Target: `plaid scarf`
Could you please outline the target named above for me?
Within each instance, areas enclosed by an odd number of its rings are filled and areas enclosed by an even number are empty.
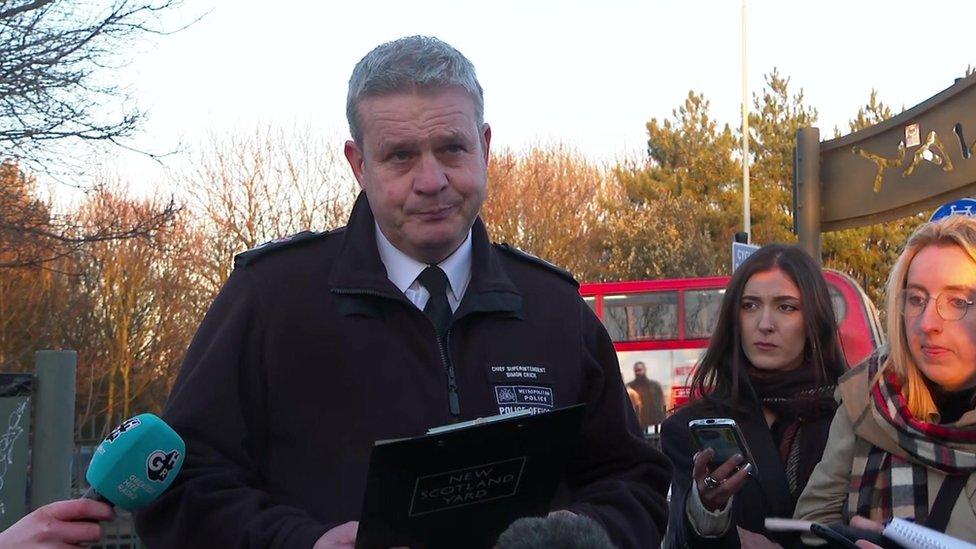
[[[853,509],[853,514],[862,516],[878,522],[884,522],[896,516],[921,522],[927,519],[928,511],[927,471],[925,467],[911,462],[871,445],[866,455],[855,455],[852,465],[852,471],[864,471],[860,475],[852,474],[850,487],[849,504]]]
[[[938,470],[947,475],[972,474],[976,469],[976,427],[957,428],[921,421],[912,415],[901,392],[901,386],[893,372],[887,372],[870,390],[872,412],[879,426],[908,456],[908,460],[867,443],[854,454],[848,508],[856,514],[881,522],[897,517],[924,522],[929,512],[927,478],[928,469]],[[874,379],[881,360],[872,360],[868,367],[868,379]]]

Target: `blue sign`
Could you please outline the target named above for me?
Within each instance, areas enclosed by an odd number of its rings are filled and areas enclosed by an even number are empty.
[[[732,273],[751,255],[760,248],[760,246],[742,243],[734,242],[732,244]]]
[[[953,215],[957,215],[976,216],[976,199],[970,198],[962,198],[942,205],[933,213],[929,221],[935,221]]]

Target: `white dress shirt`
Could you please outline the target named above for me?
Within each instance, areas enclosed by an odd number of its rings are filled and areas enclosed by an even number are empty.
[[[423,310],[430,296],[429,291],[416,279],[428,265],[412,258],[395,247],[386,237],[376,224],[375,235],[380,258],[386,268],[389,280],[417,307]],[[447,296],[452,312],[457,310],[471,277],[472,250],[470,229],[466,238],[452,254],[437,265],[447,274],[448,283]]]

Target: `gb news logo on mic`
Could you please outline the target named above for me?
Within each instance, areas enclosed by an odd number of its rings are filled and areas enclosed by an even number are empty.
[[[106,437],[105,441],[109,443],[113,443],[124,433],[142,424],[138,417],[134,417],[127,420],[111,431],[109,435]]]
[[[179,461],[180,453],[177,449],[167,452],[160,450],[156,450],[147,457],[147,476],[150,480],[158,482],[164,482],[169,474],[176,466]]]

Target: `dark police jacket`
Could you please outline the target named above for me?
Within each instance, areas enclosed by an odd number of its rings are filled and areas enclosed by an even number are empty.
[[[187,442],[187,459],[172,488],[137,517],[138,532],[149,547],[310,547],[328,528],[359,518],[370,451],[374,441],[421,435],[429,428],[527,406],[560,407],[583,402],[588,404],[578,447],[570,459],[560,500],[554,506],[594,517],[621,548],[658,546],[666,521],[665,494],[671,474],[666,458],[641,439],[631,405],[624,391],[613,346],[603,326],[579,297],[576,282],[566,273],[505,246],[492,245],[479,218],[472,229],[472,276],[447,336],[447,356],[442,358],[434,325],[389,280],[376,248],[374,218],[361,194],[346,228],[326,234],[309,235],[237,256],[236,267],[196,333],[163,415]],[[505,376],[511,366],[539,366],[537,380],[516,383],[538,387],[532,403],[511,402],[511,392],[497,389],[516,384]],[[452,415],[447,366],[455,373],[458,415]]]

